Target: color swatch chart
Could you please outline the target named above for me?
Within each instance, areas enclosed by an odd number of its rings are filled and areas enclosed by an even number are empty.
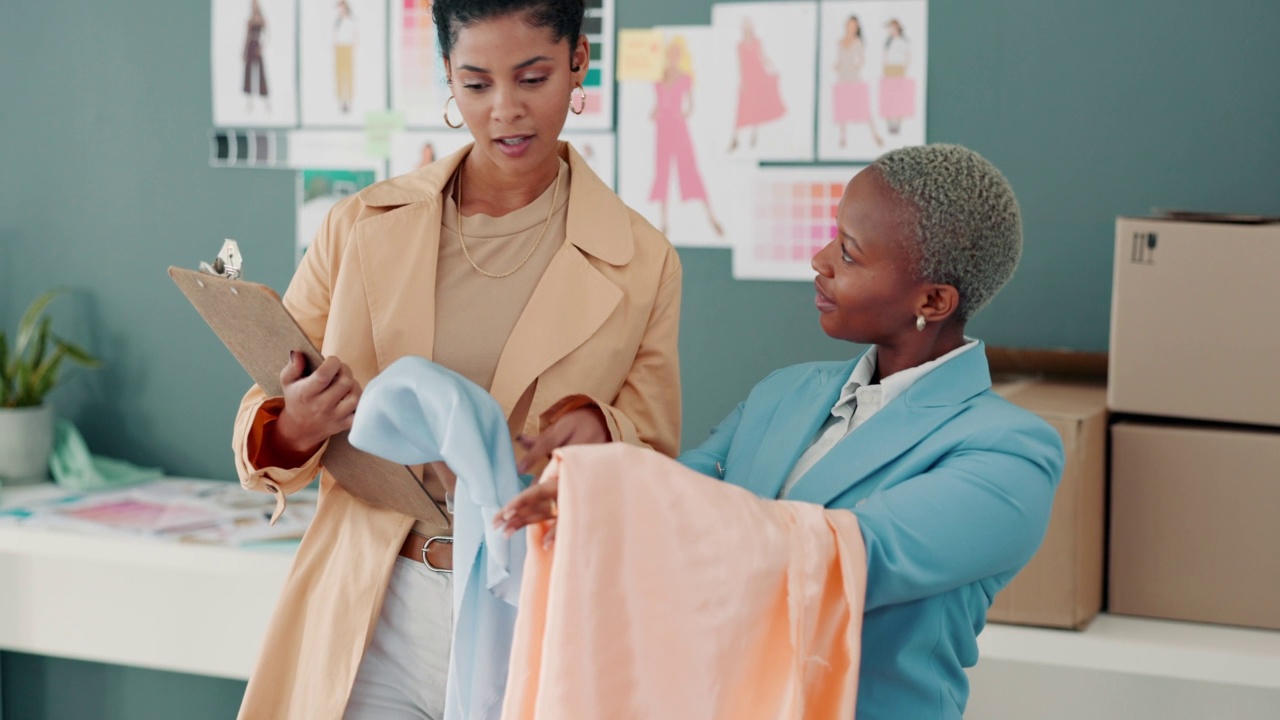
[[[390,56],[391,97],[393,109],[402,113],[406,126],[444,128],[442,109],[450,94],[437,45],[437,32],[433,21],[431,0],[393,0],[391,18],[392,26]]]
[[[582,29],[590,48],[590,63],[582,84],[586,95],[582,115],[570,116],[566,125],[569,130],[589,129],[602,130],[613,129],[614,57],[615,51],[614,28],[614,0],[587,0]],[[575,108],[581,101],[575,91],[574,96]]]
[[[835,237],[840,200],[846,184],[862,167],[760,167],[753,191],[754,221],[747,247],[734,247],[734,274],[740,278],[806,280],[813,277],[811,258]]]
[[[286,149],[281,137],[282,133],[277,131],[248,129],[222,129],[209,132],[210,151],[209,160],[211,166],[270,167],[286,164]]]

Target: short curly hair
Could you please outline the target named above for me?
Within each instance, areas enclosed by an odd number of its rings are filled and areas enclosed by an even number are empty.
[[[1009,182],[995,166],[974,151],[952,143],[905,147],[885,153],[869,165],[914,214],[915,241],[911,251],[920,279],[955,286],[960,297],[957,314],[962,321],[968,321],[996,295],[1012,276],[1021,256],[1022,232],[1019,205]]]
[[[435,0],[432,5],[432,16],[437,29],[438,43],[443,57],[449,58],[460,29],[474,22],[523,13],[530,27],[550,29],[555,42],[568,38],[571,52],[578,43],[585,13],[585,0]]]

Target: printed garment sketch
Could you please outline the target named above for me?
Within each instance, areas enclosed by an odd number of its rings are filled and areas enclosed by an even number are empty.
[[[901,24],[897,19],[892,19],[887,26],[889,37],[885,44],[883,72],[879,90],[879,110],[890,134],[896,134],[901,129],[902,120],[915,116],[915,80],[908,75],[910,60],[910,45]]]
[[[869,85],[862,77],[866,56],[860,21],[857,16],[851,15],[846,21],[844,34],[838,42],[835,66],[835,83],[833,87],[834,122],[839,126],[839,145],[843,148],[847,143],[847,126],[851,124],[867,124],[876,146],[884,144],[872,119]]]
[[[334,58],[336,91],[337,99],[344,114],[349,112],[354,98],[354,59],[358,33],[356,21],[346,0],[340,0],[337,4],[337,15],[334,28]]]
[[[247,25],[245,41],[242,57],[244,65],[243,82],[243,92],[246,97],[246,112],[252,112],[254,92],[261,97],[268,113],[270,110],[268,85],[263,56],[264,36],[267,26],[258,0],[252,0],[250,15]],[[256,88],[254,83],[256,78]]]
[[[779,76],[765,53],[750,16],[743,19],[742,38],[737,46],[739,66],[739,86],[737,110],[733,135],[729,150],[732,151],[738,147],[738,132],[750,127],[751,133],[750,146],[755,147],[759,125],[782,118],[787,112],[782,99]]]
[[[680,199],[685,202],[694,200],[701,201],[706,210],[709,223],[717,236],[724,234],[711,209],[707,192],[697,165],[696,155],[688,124],[688,117],[693,111],[693,88],[694,77],[691,58],[684,37],[677,35],[672,38],[666,48],[666,63],[662,79],[655,84],[656,103],[651,117],[655,124],[656,137],[655,150],[656,168],[649,200],[659,204],[661,209],[660,230],[665,234],[667,230],[669,184],[673,160],[680,189]]]

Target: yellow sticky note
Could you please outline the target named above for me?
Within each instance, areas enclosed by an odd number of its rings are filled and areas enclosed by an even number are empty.
[[[656,82],[662,79],[663,67],[663,59],[662,55],[663,39],[661,31],[650,29],[621,29],[618,34],[617,44],[616,77],[619,82],[634,80]]]

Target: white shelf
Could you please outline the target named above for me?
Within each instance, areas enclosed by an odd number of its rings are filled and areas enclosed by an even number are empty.
[[[1083,631],[1057,630],[990,623],[979,637],[980,661],[996,660],[1268,689],[1280,690],[1280,632],[1273,631],[1110,615],[1101,614]]]
[[[979,636],[980,660],[969,673],[971,692],[965,720],[1202,720],[1209,717],[1235,720],[1277,720],[1280,716],[1280,632],[1108,615],[1102,614],[1084,631],[1055,630],[992,624]]]

